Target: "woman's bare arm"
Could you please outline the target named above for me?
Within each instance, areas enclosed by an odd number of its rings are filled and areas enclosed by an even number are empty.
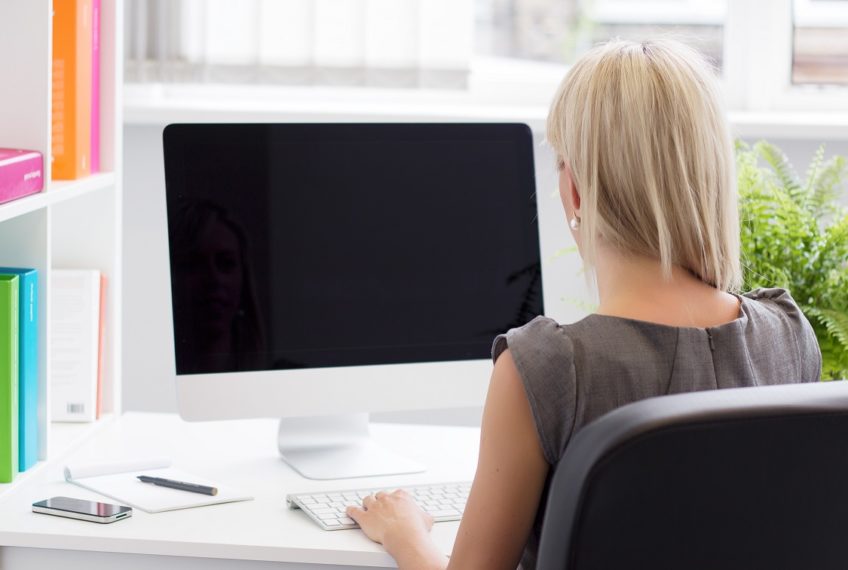
[[[498,359],[491,380],[483,415],[480,449],[477,470],[450,560],[438,551],[429,534],[432,519],[417,507],[411,497],[403,492],[380,494],[365,500],[364,508],[352,507],[347,510],[370,538],[383,544],[398,563],[399,569],[476,569],[495,570],[500,568],[514,570],[517,566],[534,521],[549,466],[544,458],[527,397],[517,369],[509,351],[504,351]]]
[[[464,513],[448,568],[453,569],[516,569],[533,524],[549,467],[544,457],[527,396],[511,354],[508,349],[500,355],[495,365],[483,414],[479,460],[476,475]]]

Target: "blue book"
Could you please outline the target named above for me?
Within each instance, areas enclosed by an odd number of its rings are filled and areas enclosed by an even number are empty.
[[[24,471],[35,464],[39,457],[39,444],[38,406],[39,392],[38,363],[38,275],[36,269],[0,267],[0,274],[19,275],[19,352],[18,417],[19,421],[18,430],[19,446],[18,457],[19,471]]]

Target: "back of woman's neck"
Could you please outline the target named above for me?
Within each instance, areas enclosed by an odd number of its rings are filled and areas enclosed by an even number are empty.
[[[739,299],[706,283],[681,266],[672,266],[671,276],[664,275],[659,260],[601,250],[598,256],[596,268],[600,304],[596,313],[601,314],[683,327],[711,327],[729,322],[739,317]]]

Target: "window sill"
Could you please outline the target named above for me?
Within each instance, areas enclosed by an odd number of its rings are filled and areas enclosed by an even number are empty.
[[[177,122],[401,122],[465,121],[524,122],[537,132],[543,132],[549,103],[563,68],[556,72],[539,73],[530,80],[517,82],[515,76],[505,73],[473,77],[468,91],[446,90],[386,89],[362,87],[294,87],[217,85],[127,84],[124,89],[124,120],[126,125],[162,125]],[[734,136],[749,139],[795,139],[825,142],[848,140],[848,112],[760,112],[739,111],[728,114]]]

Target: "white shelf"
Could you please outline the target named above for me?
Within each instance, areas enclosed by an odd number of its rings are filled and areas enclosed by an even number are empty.
[[[12,483],[0,486],[0,494],[6,494],[39,471],[47,461],[59,458],[71,448],[111,421],[107,419],[87,424],[54,424],[50,423],[51,377],[52,359],[50,353],[51,272],[56,268],[88,268],[100,270],[107,278],[102,380],[102,410],[105,418],[121,414],[121,303],[122,191],[121,187],[122,129],[121,91],[122,87],[122,17],[124,0],[101,0],[100,67],[100,172],[77,180],[55,181],[51,179],[51,136],[53,0],[28,0],[24,2],[4,2],[0,19],[0,53],[14,53],[15,57],[0,60],[0,72],[4,87],[0,92],[0,147],[35,149],[44,157],[45,191],[0,205],[0,265],[35,268],[38,273],[38,373],[39,463],[23,473],[19,473]]]
[[[76,423],[50,423],[50,461],[60,460],[100,430],[114,421],[115,416],[109,414],[94,422]],[[12,483],[0,484],[0,497],[14,490],[39,473],[49,462],[41,460],[26,471],[19,474]]]
[[[51,199],[51,203],[55,203],[78,195],[105,188],[113,187],[115,184],[115,174],[111,172],[104,172],[95,174],[78,180],[62,181],[53,181],[47,193]]]
[[[33,212],[42,208],[95,191],[114,187],[116,178],[113,172],[95,174],[88,177],[77,180],[51,182],[48,190],[9,202],[0,205],[0,222]]]

